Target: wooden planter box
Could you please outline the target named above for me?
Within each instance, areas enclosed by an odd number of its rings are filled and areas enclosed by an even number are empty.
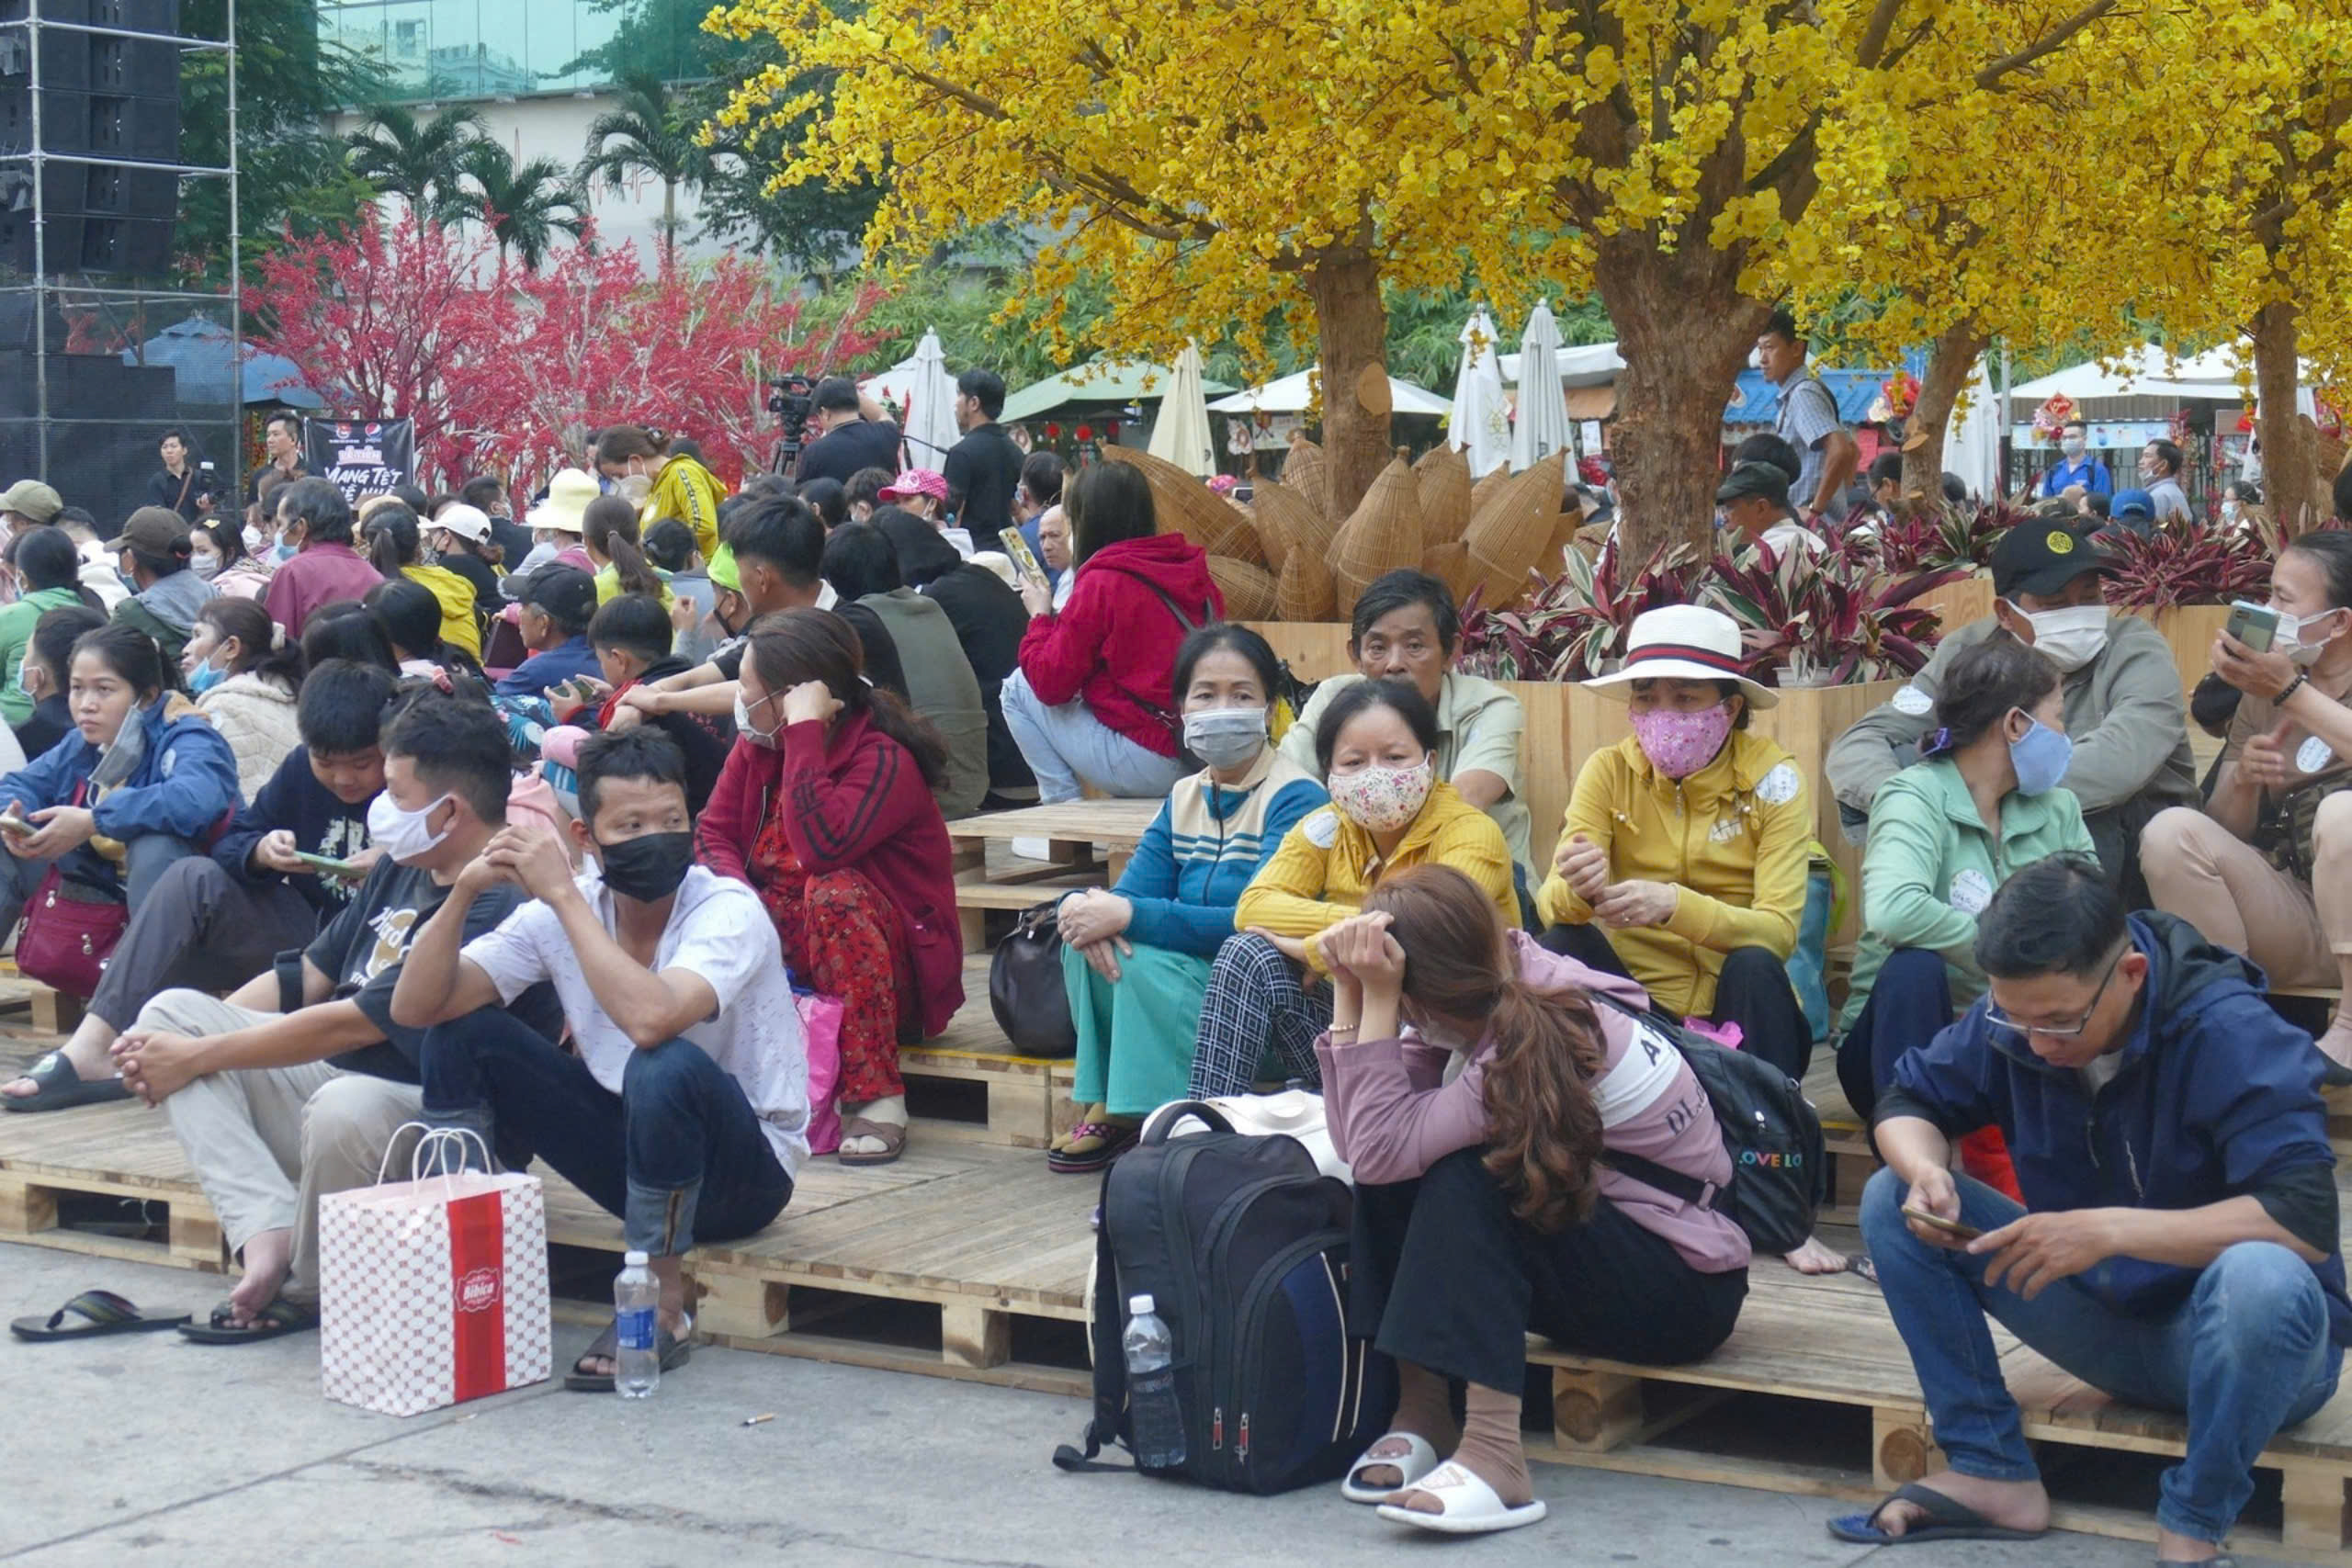
[[[2130,612],[2152,622],[2169,643],[2185,694],[2191,691],[2211,670],[2211,645],[2231,613],[2227,605],[2194,605]]]

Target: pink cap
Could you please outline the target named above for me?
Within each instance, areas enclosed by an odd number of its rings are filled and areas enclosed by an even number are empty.
[[[885,502],[894,502],[919,494],[928,496],[944,502],[949,491],[944,475],[934,470],[917,468],[901,472],[891,483],[878,491],[878,499]]]

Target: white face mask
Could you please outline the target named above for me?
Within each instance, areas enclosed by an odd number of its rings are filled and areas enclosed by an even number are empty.
[[[747,705],[739,686],[734,701],[734,719],[738,733],[758,746],[771,750],[775,746],[782,726],[764,730],[758,728],[752,719],[751,707]],[[767,705],[774,699],[774,693],[763,699],[762,706]]]
[[[644,474],[631,473],[616,480],[616,491],[634,505],[641,507],[651,494],[652,479]]]
[[[258,555],[264,545],[264,535],[259,526],[254,525],[246,525],[243,530],[243,538],[248,554]]]
[[[220,568],[220,558],[216,554],[191,555],[190,570],[200,580],[209,581],[216,576]]]
[[[2325,611],[2313,615],[2298,617],[2270,605],[2280,618],[2272,644],[2272,651],[2284,654],[2300,666],[2308,667],[2317,662],[2331,639],[2331,633],[2317,629],[2307,637],[2302,629],[2336,615],[2336,611]]]
[[[416,811],[401,809],[387,790],[375,797],[368,809],[368,823],[370,843],[380,848],[395,861],[408,863],[429,853],[448,837],[449,828],[434,832],[426,823],[431,815],[455,797],[447,793]]]
[[[2066,674],[2086,667],[2102,651],[2109,638],[2109,614],[2103,604],[2034,613],[2024,613],[2034,633],[2032,646]]]
[[[2069,458],[2079,458],[2086,451],[2086,440],[2080,436],[2069,436],[2062,441],[2062,450]]]

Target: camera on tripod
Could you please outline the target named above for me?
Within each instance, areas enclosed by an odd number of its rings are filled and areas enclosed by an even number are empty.
[[[774,472],[790,474],[803,447],[806,430],[813,410],[814,378],[800,375],[767,378],[773,390],[766,400],[766,409],[779,419],[783,433],[772,467]]]

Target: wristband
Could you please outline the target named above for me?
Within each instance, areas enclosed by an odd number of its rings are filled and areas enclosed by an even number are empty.
[[[2281,707],[2301,689],[2309,682],[2308,671],[2299,670],[2288,687],[2272,699],[2274,707]]]

